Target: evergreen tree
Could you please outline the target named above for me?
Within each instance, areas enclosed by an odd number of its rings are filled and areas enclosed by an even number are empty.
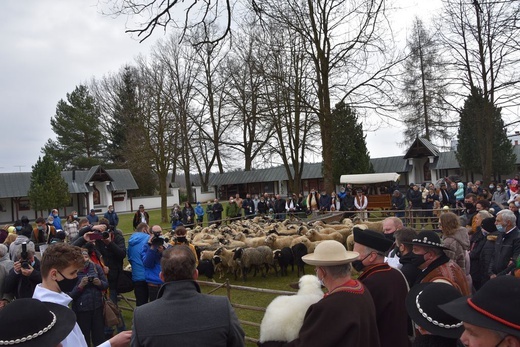
[[[61,175],[61,170],[58,164],[54,162],[51,156],[45,155],[42,160],[41,156],[32,168],[31,182],[28,194],[32,208],[36,211],[49,211],[54,208],[61,208],[69,205],[70,201],[70,197],[68,185]]]
[[[433,36],[428,33],[420,19],[416,18],[413,25],[412,35],[407,41],[407,47],[409,54],[404,64],[402,91],[403,98],[400,106],[403,112],[402,118],[406,127],[404,134],[404,145],[410,145],[419,136],[431,141],[435,138],[446,141],[450,138],[449,127],[454,125],[446,118],[445,97],[447,93],[444,81],[444,71],[437,42]]]
[[[340,176],[344,174],[354,174],[369,173],[373,172],[373,168],[371,164],[369,154],[366,145],[366,137],[363,132],[362,124],[358,122],[357,112],[341,101],[336,106],[332,113],[332,134],[333,174],[335,184],[339,184]]]
[[[501,108],[496,107],[486,96],[484,96],[481,90],[473,87],[471,93],[465,101],[463,109],[460,112],[460,117],[457,152],[456,155],[460,165],[464,170],[472,172],[481,173],[485,182],[491,181],[492,175],[497,175],[512,172],[516,161],[516,156],[513,152],[513,148],[505,132],[504,125],[501,115]]]
[[[89,168],[94,165],[101,163],[101,156],[103,148],[104,139],[100,127],[100,113],[95,103],[86,86],[80,85],[71,94],[67,93],[67,101],[61,100],[58,102],[55,116],[51,118],[51,126],[57,137],[56,141],[49,139],[43,149],[43,153],[50,156],[64,168]]]

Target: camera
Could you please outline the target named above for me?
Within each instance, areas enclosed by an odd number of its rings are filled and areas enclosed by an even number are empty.
[[[94,278],[94,276],[89,276],[88,278],[88,282],[91,283],[93,282]]]
[[[161,236],[153,236],[155,237],[151,240],[152,246],[159,247],[157,246],[162,246],[164,245],[165,239]]]
[[[20,256],[21,260],[21,267],[25,269],[29,269],[30,267],[28,259],[27,244],[28,243],[24,242],[22,244],[22,251]]]

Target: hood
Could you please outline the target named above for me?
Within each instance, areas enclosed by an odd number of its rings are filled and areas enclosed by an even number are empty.
[[[24,242],[30,242],[30,239],[26,236],[22,235],[18,235],[14,242],[12,243],[15,245],[20,245]]]
[[[142,240],[148,240],[150,237],[151,236],[143,232],[136,232],[132,234],[128,242],[128,245],[131,246],[135,246],[140,244],[144,241]]]
[[[464,187],[463,183],[462,182],[458,182],[457,185],[457,186],[459,189]]]

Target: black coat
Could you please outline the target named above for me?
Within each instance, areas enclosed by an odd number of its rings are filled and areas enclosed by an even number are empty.
[[[399,261],[402,265],[402,266],[400,270],[402,272],[406,279],[410,288],[415,284],[417,277],[421,271],[419,268],[411,263],[413,254],[410,252],[400,257]]]
[[[40,270],[40,261],[36,258],[34,258],[34,265],[31,266],[34,268],[30,276],[25,276],[20,273],[15,273],[14,268],[11,269],[5,279],[4,293],[12,293],[16,299],[25,298],[32,298],[34,290],[37,284],[41,283],[42,281]]]
[[[520,230],[516,227],[508,233],[499,233],[495,245],[494,252],[491,257],[488,274],[504,275],[513,269],[511,267],[508,272],[508,265],[512,260],[515,265],[520,253]]]

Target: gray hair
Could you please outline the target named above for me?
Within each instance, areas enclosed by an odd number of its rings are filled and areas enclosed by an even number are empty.
[[[485,210],[482,210],[477,213],[482,219],[482,220],[488,218],[492,218],[493,216],[490,212]]]
[[[505,209],[500,211],[497,213],[497,217],[498,215],[502,216],[502,220],[505,222],[510,224],[514,226],[516,225],[516,217],[513,212],[507,209]]]

